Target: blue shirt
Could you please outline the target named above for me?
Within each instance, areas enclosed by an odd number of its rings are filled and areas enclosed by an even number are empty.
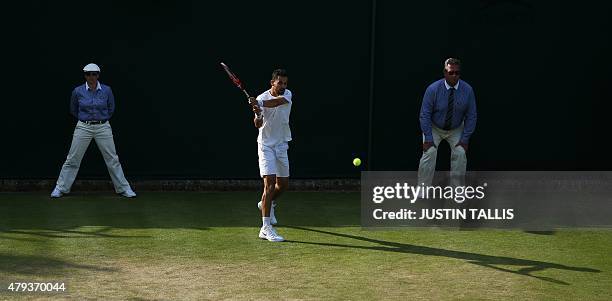
[[[86,83],[75,88],[72,92],[70,104],[70,111],[73,116],[82,121],[105,121],[110,119],[114,112],[115,106],[114,97],[110,87],[102,84],[98,81],[96,89],[90,89]]]
[[[432,128],[432,124],[439,128],[443,128],[446,120],[446,115],[448,107],[448,98],[450,91],[450,86],[446,83],[445,79],[441,79],[431,84],[427,89],[424,96],[420,113],[420,121],[421,129],[425,137],[425,142],[433,142]],[[460,141],[468,145],[470,137],[475,129],[477,117],[475,96],[472,88],[466,81],[460,80],[455,87],[454,97],[453,114],[451,125],[451,129],[455,129],[464,124],[462,136]]]

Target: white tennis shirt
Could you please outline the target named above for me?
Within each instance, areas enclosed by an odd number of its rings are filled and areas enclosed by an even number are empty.
[[[259,134],[257,140],[257,142],[267,146],[273,146],[283,142],[287,142],[292,140],[289,124],[289,120],[292,103],[292,93],[286,88],[282,96],[288,101],[288,103],[272,108],[262,107],[263,124],[259,129]],[[265,101],[276,98],[270,94],[270,90],[267,91],[259,95],[256,99],[265,103]]]

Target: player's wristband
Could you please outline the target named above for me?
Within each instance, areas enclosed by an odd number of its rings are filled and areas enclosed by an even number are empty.
[[[263,100],[259,99],[261,100],[257,100],[258,104],[258,105],[261,109],[263,106]]]

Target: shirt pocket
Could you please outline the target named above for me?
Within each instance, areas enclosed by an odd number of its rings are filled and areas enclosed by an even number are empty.
[[[94,104],[95,108],[101,112],[105,112],[108,106],[107,99],[108,101],[108,96],[107,94],[102,92],[103,91],[100,91],[95,95],[94,100]]]
[[[92,106],[92,101],[90,97],[89,97],[85,94],[79,94],[78,97],[79,110],[83,112],[88,112],[91,110]]]
[[[102,92],[103,91],[99,91],[95,96],[94,98],[97,103],[102,103],[106,104],[107,100],[108,100],[108,96],[107,94]]]

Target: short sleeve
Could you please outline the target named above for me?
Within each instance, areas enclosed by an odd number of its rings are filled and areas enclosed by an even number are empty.
[[[286,89],[283,96],[289,103],[292,103],[292,94],[290,90]]]

